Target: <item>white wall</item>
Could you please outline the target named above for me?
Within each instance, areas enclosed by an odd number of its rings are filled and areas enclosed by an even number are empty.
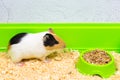
[[[105,22],[119,22],[120,20],[120,0],[0,0],[0,22]]]

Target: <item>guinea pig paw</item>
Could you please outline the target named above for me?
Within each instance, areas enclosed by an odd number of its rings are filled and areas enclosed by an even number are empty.
[[[51,62],[51,59],[46,58],[43,60],[41,60],[45,63],[47,63]]]
[[[22,67],[26,64],[24,62],[19,62],[15,64],[18,66]]]

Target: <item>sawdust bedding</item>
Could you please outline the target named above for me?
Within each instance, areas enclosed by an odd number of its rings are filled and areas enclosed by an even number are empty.
[[[79,52],[77,51],[73,51],[73,50],[71,51],[55,53],[49,56],[47,60],[48,61],[41,61],[37,59],[24,60],[23,63],[25,64],[22,66],[16,63],[13,63],[7,54],[3,52],[0,53],[0,80],[103,80],[105,79],[98,76],[91,76],[83,75],[77,71],[75,67],[75,63],[77,60],[79,56]],[[116,67],[117,65],[117,70],[114,76],[113,74],[110,78],[104,80],[116,80],[120,80],[120,54],[113,52],[112,53],[115,59]]]

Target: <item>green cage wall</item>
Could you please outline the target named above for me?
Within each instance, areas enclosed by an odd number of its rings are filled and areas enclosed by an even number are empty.
[[[66,44],[67,48],[82,50],[86,49],[95,48],[105,49],[109,50],[113,50],[119,52],[120,52],[120,23],[63,23],[59,24],[55,23],[48,23],[30,24],[17,24],[11,23],[13,24],[0,24],[0,51],[6,51],[8,43],[11,37],[18,33],[22,32],[26,32],[33,33],[40,32],[48,30],[48,28],[53,28],[54,32],[64,40]]]

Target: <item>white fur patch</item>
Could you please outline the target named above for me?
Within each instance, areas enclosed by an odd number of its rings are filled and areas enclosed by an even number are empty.
[[[43,37],[46,33],[50,33],[48,32],[40,32],[42,33],[30,34],[29,34],[22,38],[21,42],[17,44],[14,44],[10,46],[10,50],[8,50],[8,53],[11,57],[14,62],[18,62],[22,60],[22,59],[35,58],[41,58],[47,55],[46,52],[47,52],[44,46],[43,41]]]

